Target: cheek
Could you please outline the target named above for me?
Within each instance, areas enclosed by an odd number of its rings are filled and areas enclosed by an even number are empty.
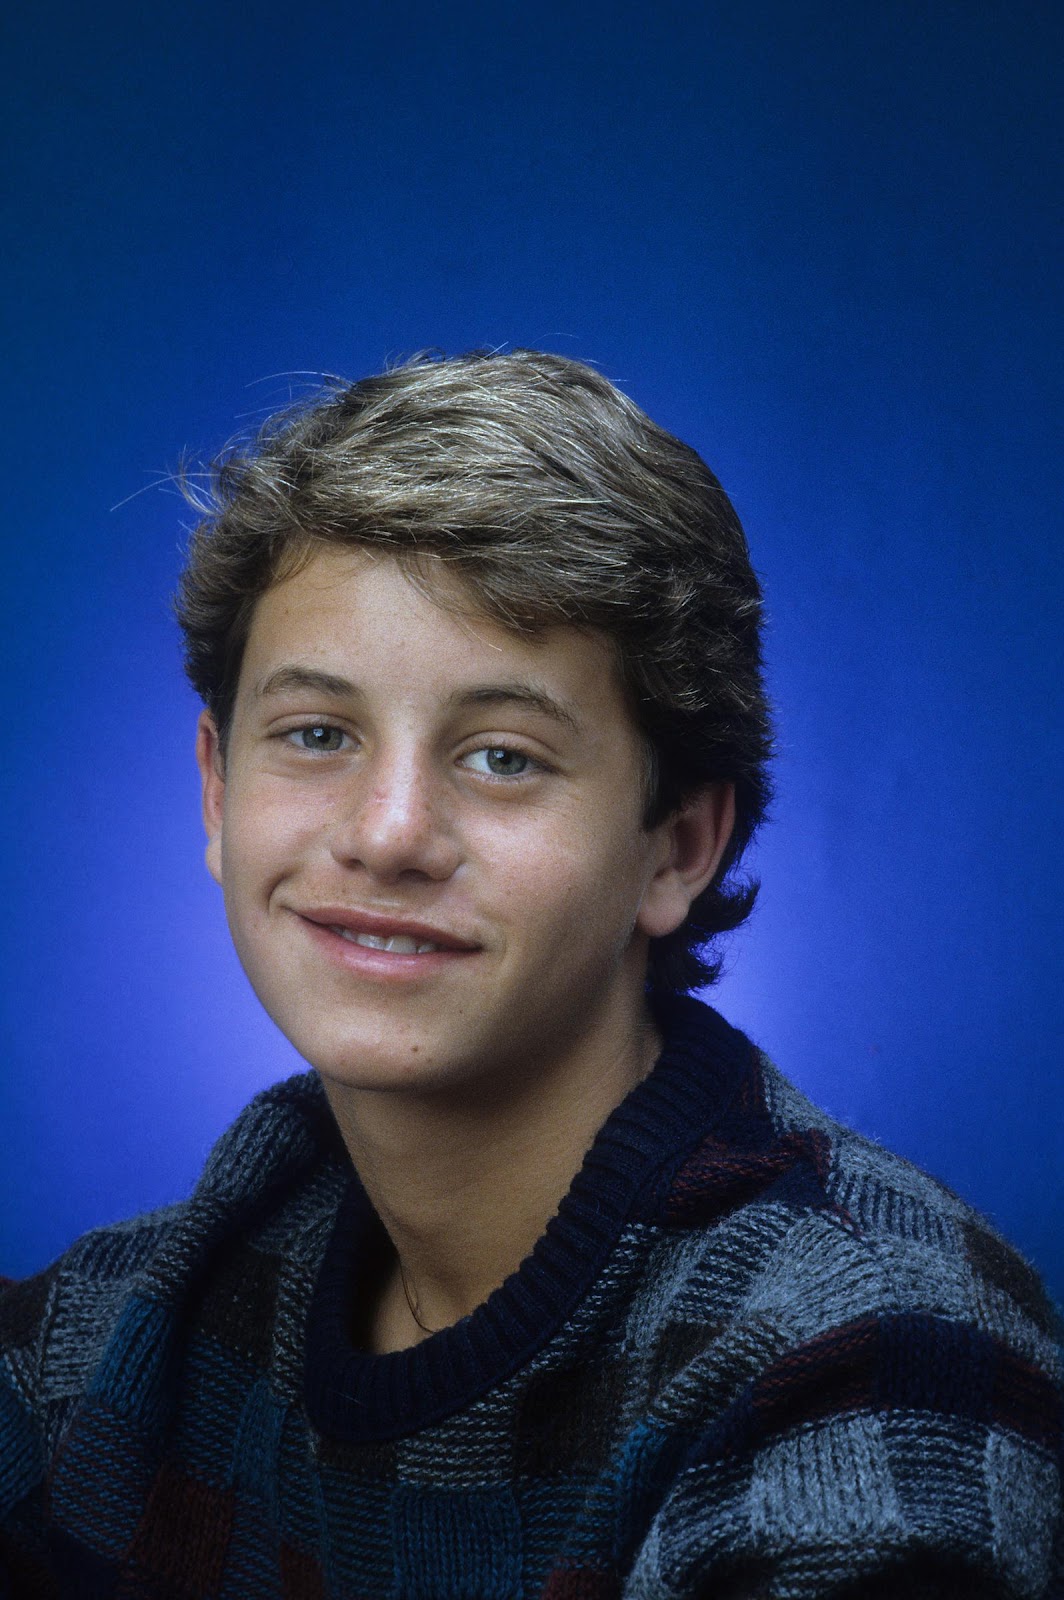
[[[324,805],[309,806],[304,798],[297,806],[289,793],[272,791],[272,785],[237,790],[229,799],[224,819],[222,849],[223,859],[242,880],[259,881],[271,871],[294,859],[321,835],[326,820]]]
[[[579,901],[586,862],[572,848],[564,828],[549,825],[535,830],[514,830],[504,837],[490,831],[473,841],[467,862],[468,879],[475,899],[508,930],[510,940],[546,939],[570,920],[571,907]]]
[[[528,934],[567,952],[567,959],[588,942],[581,934],[592,929],[609,944],[625,945],[635,924],[645,880],[645,853],[634,836],[629,850],[617,842],[629,837],[620,820],[604,817],[602,827],[594,831],[555,826],[507,856],[495,875],[496,903],[504,917],[518,933],[523,925]]]

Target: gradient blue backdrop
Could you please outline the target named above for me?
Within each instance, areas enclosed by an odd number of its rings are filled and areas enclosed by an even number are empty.
[[[765,891],[754,925],[737,940],[719,1001],[813,1097],[941,1175],[1010,1232],[1064,1294],[1061,1198],[1062,588],[1058,495],[1060,127],[1050,82],[1061,47],[1059,7],[1019,3],[645,5],[263,4],[23,9],[7,26],[4,113],[13,123],[14,248],[7,251],[4,464],[5,911],[0,1271],[32,1270],[87,1227],[185,1193],[212,1139],[252,1091],[297,1064],[254,1002],[230,950],[217,891],[203,870],[191,742],[195,712],[167,609],[188,516],[174,493],[148,487],[188,449],[201,454],[297,390],[306,370],[361,374],[415,347],[529,343],[597,361],[658,419],[701,449],[734,496],[768,591],[770,679],[780,713],[779,803],[757,859]]]

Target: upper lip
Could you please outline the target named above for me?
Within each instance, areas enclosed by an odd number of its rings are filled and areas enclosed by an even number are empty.
[[[384,938],[405,937],[414,939],[421,943],[431,943],[443,949],[470,950],[478,948],[475,942],[428,923],[345,907],[325,905],[302,909],[297,913],[305,919],[325,927],[340,928],[355,934],[364,933]]]

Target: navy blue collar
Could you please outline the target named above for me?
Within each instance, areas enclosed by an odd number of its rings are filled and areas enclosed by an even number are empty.
[[[528,1362],[574,1312],[599,1275],[627,1220],[635,1214],[664,1169],[692,1148],[726,1116],[748,1072],[753,1046],[712,1009],[691,998],[673,996],[652,1001],[665,1046],[651,1074],[631,1091],[603,1124],[570,1188],[536,1246],[514,1274],[468,1317],[404,1351],[377,1356],[355,1347],[352,1334],[359,1306],[371,1295],[390,1245],[356,1175],[345,1193],[317,1281],[308,1318],[305,1391],[309,1420],[322,1435],[349,1442],[394,1439],[440,1422],[463,1409]]]

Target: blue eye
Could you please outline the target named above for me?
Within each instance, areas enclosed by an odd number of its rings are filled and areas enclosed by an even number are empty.
[[[532,758],[520,751],[502,747],[486,747],[470,752],[464,759],[464,764],[477,772],[497,777],[517,777],[524,776],[534,764]]]
[[[293,736],[304,749],[322,753],[336,753],[342,749],[345,736],[344,731],[331,725],[317,724],[294,730]]]

